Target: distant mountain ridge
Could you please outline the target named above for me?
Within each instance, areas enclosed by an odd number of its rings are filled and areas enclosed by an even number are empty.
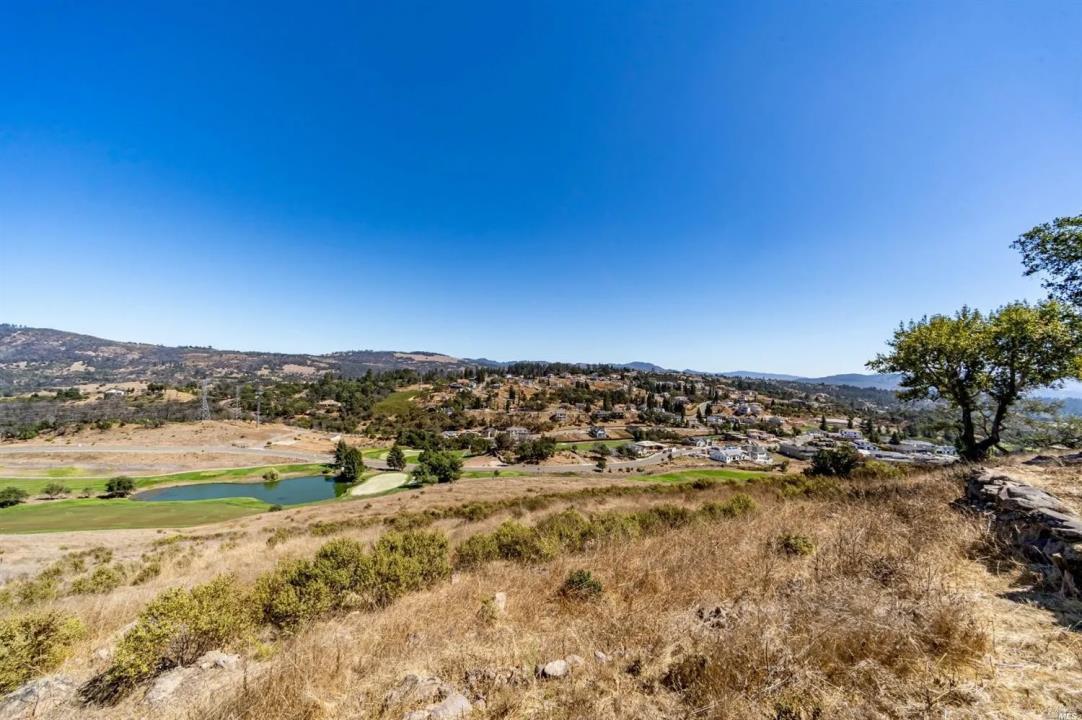
[[[514,363],[481,358],[465,359],[428,351],[388,351],[360,350],[315,354],[222,350],[209,347],[171,346],[109,340],[60,330],[0,324],[0,389],[26,391],[45,387],[107,382],[144,381],[183,383],[203,378],[258,375],[284,379],[302,379],[330,372],[356,377],[366,372],[409,368],[422,372],[433,370],[456,371],[471,367],[505,367]],[[674,372],[892,390],[897,389],[901,375],[879,375],[854,373],[815,377],[741,370],[718,373],[692,370],[677,371],[644,361],[635,361],[611,366],[646,372]]]
[[[28,391],[47,387],[109,382],[154,381],[178,384],[210,377],[260,376],[283,379],[301,379],[315,377],[327,372],[359,377],[366,372],[410,368],[418,371],[463,369],[474,364],[443,354],[425,351],[345,351],[318,355],[226,350],[187,346],[176,347],[109,340],[65,331],[0,324],[0,390]]]

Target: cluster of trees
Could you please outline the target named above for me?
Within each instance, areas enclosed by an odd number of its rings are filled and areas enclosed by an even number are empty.
[[[1082,378],[1082,321],[1077,313],[1082,302],[1082,216],[1061,218],[1038,226],[1020,236],[1013,245],[1021,251],[1026,274],[1045,273],[1044,285],[1052,295],[1039,303],[1013,302],[986,314],[966,306],[951,315],[935,315],[901,325],[888,342],[889,350],[867,363],[872,370],[902,374],[900,397],[906,400],[930,400],[944,403],[955,410],[956,440],[962,458],[979,462],[1001,445],[1010,415],[1032,391],[1061,385],[1065,380]]]
[[[355,483],[361,480],[366,469],[364,464],[362,451],[357,447],[350,445],[343,440],[339,440],[335,447],[333,463],[333,467],[336,471],[336,477],[339,482]]]
[[[450,483],[460,479],[462,472],[463,461],[456,453],[445,450],[424,450],[418,458],[418,465],[410,474],[412,483],[421,484]]]

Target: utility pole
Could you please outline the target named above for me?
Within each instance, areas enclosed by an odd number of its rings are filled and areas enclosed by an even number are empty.
[[[209,379],[202,379],[202,385],[201,402],[200,419],[203,421],[209,421],[211,416],[208,399],[208,391]]]

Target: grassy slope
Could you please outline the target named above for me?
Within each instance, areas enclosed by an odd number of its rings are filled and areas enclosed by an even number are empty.
[[[304,474],[319,474],[324,466],[320,464],[285,464],[223,469],[201,470],[159,475],[134,477],[137,488],[143,489],[166,483],[189,483],[238,480],[261,477],[263,473],[270,469],[276,469],[281,476]],[[0,478],[0,487],[15,486],[23,489],[32,494],[41,493],[44,487],[51,483],[58,482],[77,494],[84,491],[97,492],[104,492],[108,477],[56,478],[51,475],[47,478]]]
[[[218,500],[175,502],[141,502],[125,499],[110,500],[88,499],[63,500],[47,503],[17,506],[0,510],[0,533],[20,533],[115,529],[185,527],[223,521],[264,511],[270,506],[246,497]]]

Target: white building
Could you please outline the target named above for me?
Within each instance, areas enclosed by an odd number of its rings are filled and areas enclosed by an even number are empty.
[[[734,463],[743,462],[747,460],[747,453],[739,447],[729,446],[724,447],[712,447],[709,452],[709,456],[711,460],[727,464]]]

